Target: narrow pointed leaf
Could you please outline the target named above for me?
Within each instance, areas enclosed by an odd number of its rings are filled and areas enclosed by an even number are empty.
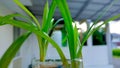
[[[38,43],[39,43],[40,53],[40,60],[42,63],[45,59],[45,43],[46,43],[44,38],[41,38],[41,37],[37,35]],[[45,31],[44,29],[43,31],[43,29],[45,26],[49,26],[51,25],[46,25],[47,21],[46,23],[48,17],[49,9],[48,1],[47,1],[44,8],[43,18],[42,22],[42,31],[46,32]],[[50,22],[49,21],[49,23],[50,23]],[[47,28],[46,27],[46,29],[47,29]]]
[[[48,17],[49,8],[48,1],[47,1],[44,8],[43,18],[42,23],[42,29],[46,26],[50,26],[45,24],[48,22],[46,22]]]
[[[61,42],[62,40],[62,45],[63,47],[67,46],[67,34],[64,26],[61,31],[62,35],[62,39]]]
[[[109,9],[110,11],[110,8],[119,0],[113,0],[113,2],[111,2],[111,4],[107,6],[104,10],[104,12],[101,12],[101,13],[97,19],[93,24],[87,31],[86,35],[84,37],[82,42],[81,43],[82,46],[80,47],[78,52],[77,55],[79,55],[81,53],[83,46],[85,42],[89,37],[91,34],[92,36],[92,33],[96,30],[98,29],[91,29],[95,27],[93,26],[96,25],[99,20],[100,19],[106,14]],[[113,18],[113,17],[112,16],[112,18]]]
[[[0,60],[0,68],[8,68],[9,65],[11,61],[15,56],[18,51],[24,42],[29,36],[31,33],[32,32],[27,32],[25,33],[12,43],[5,53],[4,54]]]
[[[77,26],[75,24],[74,31],[74,39],[75,43],[74,41],[74,47],[76,51],[74,52],[77,53],[78,41],[79,41],[78,38],[79,37],[78,34]]]
[[[66,28],[68,35],[68,39],[69,47],[70,55],[71,59],[74,59],[75,58],[75,54],[74,41],[74,36],[72,24],[72,20],[70,12],[67,4],[66,0],[54,0],[56,1],[56,5],[57,4],[62,16],[64,19]],[[72,42],[71,43],[71,41],[72,41]]]
[[[19,0],[12,0],[22,9],[31,17],[32,17],[32,18],[35,22],[39,29],[40,27],[40,26],[39,22],[35,16],[22,4]]]
[[[27,22],[28,23],[33,24],[35,26],[34,22],[32,20],[25,16],[20,14],[11,14],[3,17],[4,19],[5,20],[12,19],[18,17],[19,17],[23,19],[24,18]]]
[[[32,25],[22,21],[12,20],[4,20],[6,21],[2,20],[7,24],[9,24],[20,28],[24,29],[28,31],[35,32],[35,30],[38,30],[38,28]]]
[[[49,33],[49,29],[50,30],[54,20],[52,19],[54,12],[54,11],[56,7],[56,5],[54,1],[52,1],[52,3],[50,7],[50,8],[49,10],[48,0],[46,4],[45,4],[43,17],[42,26],[42,31],[47,32],[45,33]],[[40,61],[44,61],[45,59],[46,51],[48,44],[47,46],[48,41],[47,43],[46,39],[44,39],[39,36],[37,36],[38,41],[40,49]],[[49,36],[50,36],[50,35],[49,34]]]
[[[63,63],[64,64],[68,64],[68,63],[64,54],[58,44],[46,34],[41,31],[37,32],[34,33],[42,37],[52,44],[52,45],[57,51],[59,55],[60,56]]]
[[[44,38],[40,38],[42,37],[37,35],[36,37],[37,37],[40,51],[40,60],[41,62],[45,61],[45,39]],[[50,25],[46,25],[47,21],[46,23],[48,16],[49,9],[48,2],[49,1],[47,1],[44,8],[43,18],[42,21],[42,31],[45,31],[43,29],[45,26],[49,26]],[[49,23],[50,23],[50,22],[49,21]]]
[[[42,37],[51,43],[56,49],[60,56],[62,61],[63,61],[63,64],[67,64],[67,61],[64,55],[64,54],[58,44],[48,36],[48,35],[44,33],[40,30],[39,30],[33,26],[24,22],[13,20],[8,20],[4,23],[10,24],[17,27],[30,31],[36,34],[36,35],[40,35],[38,36]]]
[[[54,0],[52,0],[52,2],[50,6],[49,10],[46,21],[42,23],[44,23],[44,25],[42,29],[44,32],[48,32],[51,24],[52,24],[51,20],[52,20],[56,7],[57,6]]]

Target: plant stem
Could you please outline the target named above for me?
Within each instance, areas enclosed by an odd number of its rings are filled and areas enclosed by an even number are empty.
[[[44,52],[44,48],[41,36],[37,35],[36,34],[38,41],[40,54],[40,60],[41,62],[45,61]]]

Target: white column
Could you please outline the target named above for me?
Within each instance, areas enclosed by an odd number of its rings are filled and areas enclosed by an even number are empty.
[[[106,39],[108,50],[108,56],[109,64],[112,64],[112,48],[111,41],[110,28],[109,23],[105,26],[107,27],[106,31],[107,29],[106,34]]]
[[[92,47],[93,43],[92,39],[92,35],[88,38],[87,43],[88,47]],[[90,27],[90,23],[92,23],[92,21],[91,20],[87,20],[87,26],[88,30]]]
[[[88,47],[92,47],[93,43],[92,45],[92,36],[90,36],[87,41],[87,43]]]

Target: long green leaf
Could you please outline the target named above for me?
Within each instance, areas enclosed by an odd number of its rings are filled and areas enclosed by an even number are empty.
[[[63,52],[62,51],[58,44],[53,40],[46,34],[44,33],[40,30],[39,30],[35,27],[31,25],[20,21],[12,20],[8,20],[4,23],[10,24],[17,27],[30,31],[41,37],[42,37],[51,43],[53,47],[54,46],[55,47],[60,56],[62,61],[63,61],[63,64],[68,64]]]
[[[39,43],[40,53],[40,60],[42,63],[45,59],[45,39],[40,37],[40,36],[37,35],[38,43]],[[50,26],[45,24],[48,22],[46,22],[48,17],[49,7],[48,5],[48,1],[47,1],[44,8],[43,18],[42,23],[42,31],[45,31],[43,30],[44,26]],[[50,22],[49,21],[49,23],[50,23]]]
[[[32,32],[27,32],[25,33],[12,43],[5,53],[4,54],[0,60],[0,68],[8,68],[8,64],[9,65],[11,61],[14,57],[24,42],[29,36],[31,33]]]
[[[77,46],[78,48],[78,40],[79,42],[78,37],[79,39],[78,30],[76,25],[75,23],[74,32],[74,41],[75,39],[74,45],[75,51],[76,49],[75,53],[77,53],[77,48],[78,50]]]
[[[46,22],[48,17],[49,9],[48,1],[47,1],[44,8],[43,18],[42,23],[42,29],[46,26],[50,26],[45,24],[48,22]],[[50,23],[50,22],[49,21],[49,23]]]
[[[109,23],[109,21],[115,20],[119,18],[120,18],[120,14],[118,14],[104,21],[102,24],[95,28],[90,32],[89,37],[91,35],[102,26],[105,24]]]
[[[111,4],[106,7],[103,12],[101,12],[97,19],[96,21],[95,19],[95,21],[86,33],[85,37],[84,35],[85,40],[84,38],[82,43],[83,45],[89,36],[86,36],[90,34],[89,33],[92,29],[94,26],[95,25],[96,25],[99,20],[106,14],[109,9],[110,11],[110,8],[119,0],[114,0]]]
[[[104,21],[102,24],[95,28],[91,31],[90,32],[88,36],[89,37],[91,35],[102,26],[105,24],[109,23],[109,21],[115,20],[119,18],[120,18],[120,14],[118,14]]]
[[[32,25],[22,21],[12,20],[11,20],[7,19],[9,20],[4,20],[3,19],[4,23],[8,24],[21,28],[26,29],[24,30],[35,32],[35,30],[40,30],[38,28]]]
[[[56,7],[56,4],[53,0],[51,5],[49,10],[48,0],[46,4],[45,4],[43,17],[42,26],[42,31],[46,32],[47,33],[48,33],[51,27],[53,22],[52,18],[54,13],[54,11]],[[48,46],[47,44],[49,43],[44,39],[39,36],[37,36],[38,41],[40,49],[40,61],[44,61],[46,52],[48,50],[46,50]]]
[[[63,20],[63,18],[58,19],[55,23],[51,24],[52,26],[51,27],[48,35],[51,36],[55,27],[56,27],[58,23],[61,23],[59,22]],[[51,21],[54,22],[54,20]]]
[[[67,46],[67,34],[65,28],[65,26],[64,26],[61,31],[62,35],[62,38],[61,42],[62,40],[62,45],[63,47]]]
[[[110,8],[114,5],[116,1],[117,1],[119,0],[114,0],[111,4],[106,7],[103,12],[100,13],[98,17],[89,29],[86,34],[87,36],[88,34],[92,29],[94,26],[95,25],[96,25],[99,20],[106,14],[109,9],[110,11]],[[83,39],[84,42],[87,40]],[[86,35],[84,38],[87,37]],[[83,42],[83,44],[84,44],[84,43]]]
[[[26,22],[35,26],[37,25],[32,21],[32,20],[25,16],[20,14],[11,14],[3,17],[4,19],[5,20],[12,19],[18,17],[26,20]]]
[[[74,35],[73,31],[72,20],[69,9],[68,10],[68,6],[66,0],[55,0],[57,4],[62,16],[64,19],[66,28],[68,35],[68,39],[69,47],[70,55],[71,59],[74,59],[76,57],[75,54],[74,41]],[[72,41],[72,42],[71,43],[71,41]]]
[[[18,0],[12,0],[21,8],[31,17],[32,17],[32,18],[35,22],[39,29],[40,29],[40,25],[38,20],[37,19],[26,7]]]
[[[100,19],[105,15],[110,8],[114,5],[116,1],[117,1],[119,0],[115,0],[103,10],[105,11],[103,12],[101,12],[101,13],[97,19],[93,24],[87,31],[85,37],[84,35],[83,40],[81,44],[81,45],[77,54],[77,58],[78,57],[82,50],[83,46],[85,42],[88,38],[89,38],[90,34],[91,36],[94,31],[93,27],[94,29],[94,25],[96,25],[99,20]],[[96,29],[95,28],[95,30],[96,30]]]
[[[59,55],[60,56],[63,63],[64,65],[65,63],[65,65],[69,63],[67,61],[64,54],[58,44],[53,40],[46,34],[41,31],[38,32],[35,32],[36,34],[42,37],[51,43],[52,45],[57,51]]]
[[[30,31],[31,31],[40,36],[41,37],[42,37],[51,43],[53,47],[55,47],[60,56],[62,61],[63,61],[63,64],[68,64],[63,52],[62,51],[58,44],[53,40],[46,34],[41,31],[39,31],[34,28],[30,28],[30,26],[22,27],[22,26],[17,24],[17,25],[15,24],[20,22],[18,22],[14,23],[11,23],[16,26],[27,30],[30,29]]]
[[[118,14],[104,21],[102,24],[95,28],[93,29],[95,30],[91,31],[90,35],[91,35],[102,26],[105,24],[109,23],[109,22],[120,18],[120,14]]]
[[[51,21],[53,17],[53,15],[55,11],[57,5],[56,4],[54,0],[52,0],[52,2],[49,9],[48,13],[49,14],[45,16],[47,16],[46,22],[45,20],[43,23],[44,24],[42,29],[43,31],[48,33],[50,26],[52,23]],[[46,8],[47,8],[47,7],[46,6]],[[46,11],[47,11],[47,10],[46,9]]]

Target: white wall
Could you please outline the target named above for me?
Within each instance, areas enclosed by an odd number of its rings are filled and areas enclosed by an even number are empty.
[[[0,16],[2,16],[13,13],[12,11],[8,10],[9,9],[5,7],[3,3],[0,2]]]
[[[12,26],[8,25],[3,25],[5,26],[0,26],[0,57],[1,57],[6,49],[7,47],[8,49],[8,47],[13,40],[13,30]],[[0,16],[2,16],[12,13],[10,10],[8,10],[0,1]]]
[[[12,43],[13,39],[13,27],[9,25],[3,25],[5,26],[0,26],[0,56],[1,58],[3,54],[10,45]],[[9,66],[12,67],[12,66],[13,65]]]
[[[3,25],[5,26],[0,26],[0,58],[2,56],[5,51],[9,46],[12,42],[13,40],[13,30],[12,26],[8,25]]]
[[[21,48],[20,51],[20,56],[22,59],[22,68],[28,68],[28,66],[32,63],[32,59],[37,58],[35,59],[39,59],[39,49],[37,41],[35,35],[31,35],[28,39],[28,41],[27,39]]]
[[[0,26],[0,56],[1,58],[3,54],[12,42],[13,40],[13,27],[9,25],[3,25],[5,26]],[[5,16],[5,15],[13,13],[12,11],[8,10],[8,7],[7,9],[1,1],[0,3],[0,16]],[[12,64],[8,67],[12,68]]]
[[[107,46],[105,45],[100,45],[102,46],[97,46],[89,47],[85,46],[83,49],[83,56],[84,64],[87,65],[107,65],[108,63],[108,57]]]

